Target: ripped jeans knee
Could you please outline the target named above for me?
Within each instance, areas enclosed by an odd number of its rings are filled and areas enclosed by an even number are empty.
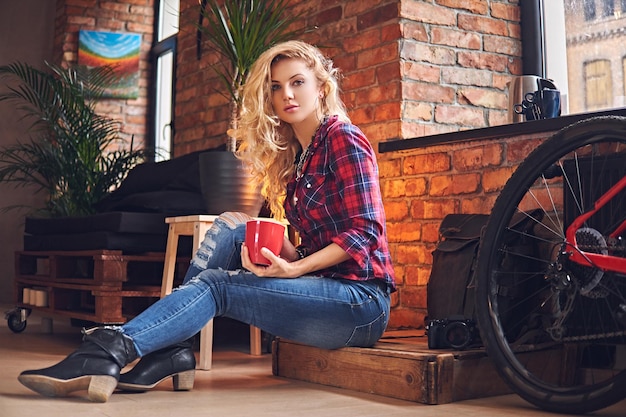
[[[207,231],[201,244],[195,253],[191,263],[191,269],[200,270],[221,268],[227,270],[241,269],[241,262],[240,257],[241,245],[245,238],[245,226],[246,222],[252,219],[248,214],[236,212],[225,212],[218,217]],[[189,279],[186,275],[185,281]]]

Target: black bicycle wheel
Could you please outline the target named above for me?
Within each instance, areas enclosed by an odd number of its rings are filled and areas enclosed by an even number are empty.
[[[574,262],[571,258],[574,247],[566,242],[565,232],[576,217],[592,208],[596,200],[626,174],[626,117],[597,117],[574,124],[560,131],[543,143],[525,159],[506,184],[495,203],[479,249],[476,280],[476,301],[477,317],[482,339],[501,376],[517,394],[536,406],[554,412],[574,414],[586,413],[606,407],[626,398],[626,274],[608,272]],[[622,191],[574,232],[579,246],[583,251],[626,258],[626,236],[608,236],[626,217],[626,191]],[[520,217],[528,219],[524,229],[508,227],[518,223]],[[518,242],[521,237],[525,244],[513,246],[512,241]]]

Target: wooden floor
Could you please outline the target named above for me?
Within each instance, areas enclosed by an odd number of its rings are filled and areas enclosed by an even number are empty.
[[[80,342],[80,330],[59,319],[53,320],[53,334],[44,333],[39,316],[34,315],[29,318],[27,328],[23,333],[15,334],[8,329],[5,322],[0,323],[0,417],[69,417],[73,416],[98,417],[136,417],[257,416],[261,417],[302,416],[417,417],[425,416],[452,417],[553,416],[529,405],[514,395],[508,395],[436,405],[428,405],[272,376],[271,354],[253,357],[246,354],[247,343],[240,340],[236,343],[227,343],[216,334],[217,345],[212,371],[198,371],[194,390],[187,392],[172,392],[170,379],[150,392],[137,394],[115,393],[106,404],[89,403],[82,391],[69,398],[45,398],[30,391],[17,382],[17,375],[24,369],[34,369],[52,365],[72,351]],[[603,416],[622,417],[626,415],[626,401],[594,415]]]

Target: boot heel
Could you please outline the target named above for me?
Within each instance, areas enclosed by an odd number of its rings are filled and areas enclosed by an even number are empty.
[[[173,375],[173,387],[175,391],[187,390],[191,390],[193,389],[195,374],[195,370],[191,370],[187,371],[178,373]]]
[[[117,385],[117,378],[107,375],[95,375],[91,377],[88,389],[88,397],[90,401],[95,402],[107,402],[107,401],[115,389]]]

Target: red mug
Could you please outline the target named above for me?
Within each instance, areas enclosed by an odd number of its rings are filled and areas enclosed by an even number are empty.
[[[266,247],[274,254],[279,255],[283,245],[285,229],[284,225],[272,221],[260,220],[251,220],[246,223],[246,229],[245,244],[248,249],[250,260],[254,263],[260,265],[270,265],[270,261],[260,254],[261,248]]]

